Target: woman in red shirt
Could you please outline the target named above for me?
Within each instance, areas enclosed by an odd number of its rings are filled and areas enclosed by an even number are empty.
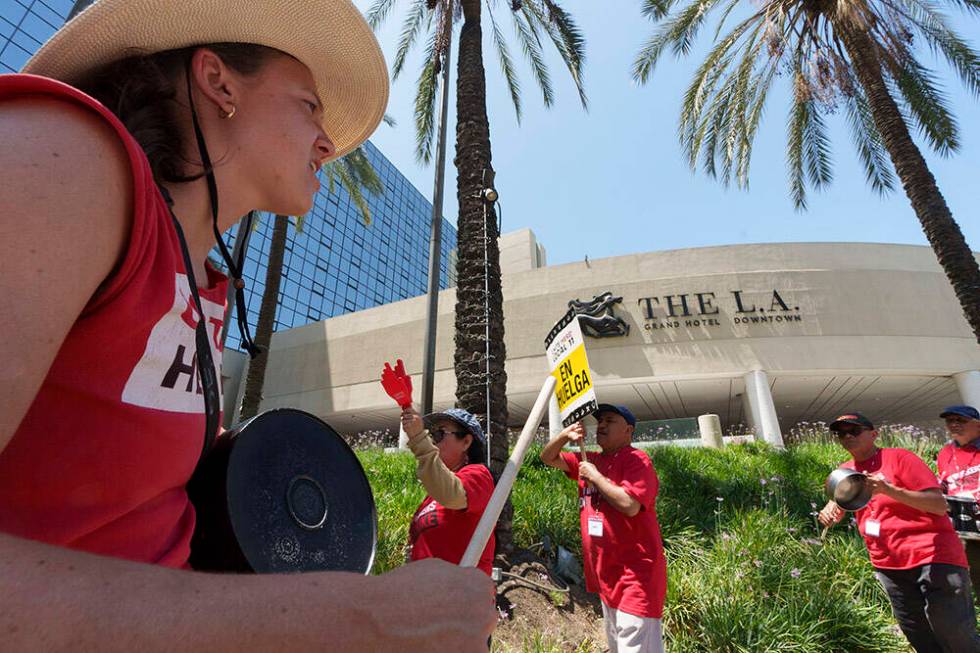
[[[428,493],[412,517],[409,535],[410,559],[414,561],[434,557],[456,564],[460,561],[494,490],[494,482],[486,463],[486,437],[477,419],[467,411],[456,408],[428,415],[423,420],[411,406],[402,411],[402,427],[408,437],[408,446],[417,459],[417,476]],[[477,566],[489,576],[492,570],[495,541],[492,533]]]
[[[208,438],[215,436],[221,407],[216,365],[227,277],[206,265],[207,254],[238,219],[253,210],[301,216],[312,208],[319,166],[351,151],[368,137],[383,115],[389,89],[383,56],[370,28],[350,0],[98,0],[66,24],[31,59],[19,75],[0,75],[0,300],[5,309],[0,322],[0,583],[2,647],[12,650],[65,649],[106,651],[204,649],[480,650],[495,620],[488,581],[479,573],[433,562],[405,566],[381,578],[339,573],[222,577],[185,570],[195,515],[184,488]],[[403,610],[409,602],[428,616],[423,623]],[[238,267],[225,256],[238,287]]]

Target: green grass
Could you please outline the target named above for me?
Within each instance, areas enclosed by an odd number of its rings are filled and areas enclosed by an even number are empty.
[[[783,452],[758,444],[731,446],[722,451],[694,448],[660,447],[649,450],[660,480],[658,509],[668,560],[668,589],[665,631],[671,653],[755,653],[767,651],[883,653],[909,650],[900,634],[896,634],[887,599],[874,579],[863,542],[854,529],[841,524],[821,543],[813,512],[825,503],[821,486],[826,476],[846,455],[835,445],[816,442],[796,445]],[[513,491],[515,544],[526,547],[548,537],[580,556],[581,546],[575,485],[561,473],[545,467],[531,449]],[[376,450],[359,453],[374,490],[379,519],[379,540],[375,574],[403,564],[408,521],[425,493],[414,476],[414,461],[409,454],[384,454]],[[934,459],[938,444],[929,441],[916,448],[926,460]],[[527,651],[558,650],[539,638],[524,645]]]

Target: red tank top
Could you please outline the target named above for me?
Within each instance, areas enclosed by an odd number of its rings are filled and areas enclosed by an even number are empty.
[[[0,454],[0,532],[106,555],[175,567],[186,566],[195,514],[184,489],[200,455],[205,424],[203,395],[196,369],[195,326],[197,319],[176,234],[167,206],[154,182],[146,155],[118,119],[96,100],[60,82],[30,75],[0,75],[0,101],[26,96],[42,96],[89,108],[114,128],[128,153],[133,179],[134,207],[128,245],[117,267],[91,299],[67,335],[35,399],[7,447]],[[215,361],[220,361],[218,340],[222,324],[227,277],[209,268],[207,286],[200,291]]]

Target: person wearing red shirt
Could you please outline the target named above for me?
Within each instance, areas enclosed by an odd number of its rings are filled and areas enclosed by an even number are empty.
[[[937,457],[937,467],[939,479],[944,493],[948,496],[966,498],[976,502],[980,499],[980,412],[974,406],[958,405],[945,408],[940,416],[945,422],[951,441],[942,448]],[[972,583],[975,588],[980,584],[980,540],[962,537],[970,569]]]
[[[830,424],[830,429],[852,458],[840,466],[865,473],[872,495],[868,504],[856,512],[858,528],[865,541],[876,576],[888,595],[895,618],[912,647],[919,653],[969,653],[980,652],[971,587],[964,550],[946,514],[946,503],[934,475],[926,464],[912,452],[898,448],[877,448],[878,433],[871,421],[859,413],[841,415]],[[819,513],[819,521],[826,526],[840,521],[846,513],[831,500]]]
[[[488,599],[493,584],[482,573],[433,560],[409,564],[379,576],[334,572],[258,575],[197,573],[187,568],[196,515],[185,488],[206,443],[217,435],[220,419],[219,346],[228,278],[206,263],[209,252],[220,243],[240,301],[241,277],[220,236],[253,210],[301,217],[314,206],[320,166],[356,149],[382,120],[388,95],[387,64],[371,28],[350,0],[254,1],[78,0],[78,12],[33,55],[19,74],[0,74],[0,359],[0,630],[3,650],[127,651],[212,650],[484,651],[498,615]]]
[[[589,452],[585,463],[573,454],[561,451],[564,446],[581,442],[585,434],[581,421],[568,427],[542,449],[541,459],[545,464],[565,472],[568,477],[578,481],[583,554],[587,591],[598,593],[601,599],[608,646],[611,653],[659,653],[663,651],[662,617],[666,586],[666,565],[656,510],[656,499],[659,485],[655,470],[648,456],[631,445],[636,419],[626,406],[600,404],[595,415],[598,422],[597,440],[602,452]]]
[[[410,406],[402,410],[402,427],[408,437],[408,446],[417,459],[417,476],[427,491],[427,495],[417,509],[411,521],[409,536],[409,559],[413,561],[437,558],[456,564],[460,562],[494,490],[494,482],[486,463],[486,437],[477,419],[467,411],[455,408],[422,417]],[[489,576],[492,572],[495,540],[491,534],[477,566]]]

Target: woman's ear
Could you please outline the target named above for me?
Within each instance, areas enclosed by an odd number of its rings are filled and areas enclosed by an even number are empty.
[[[222,111],[228,114],[238,102],[237,93],[237,82],[231,70],[215,52],[203,47],[196,50],[191,58],[190,71],[193,78],[194,85],[198,92]]]

